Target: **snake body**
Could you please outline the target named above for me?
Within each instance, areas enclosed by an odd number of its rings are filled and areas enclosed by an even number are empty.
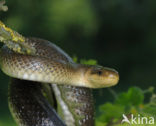
[[[11,83],[9,97],[9,103],[11,111],[15,119],[19,125],[26,126],[64,126],[66,124],[68,126],[94,126],[94,106],[92,94],[90,88],[99,88],[112,86],[118,83],[119,77],[118,73],[112,69],[99,66],[83,65],[74,63],[70,57],[62,50],[58,47],[50,42],[42,39],[34,38],[25,38],[23,44],[25,48],[21,48],[24,53],[20,54],[16,50],[20,49],[19,44],[15,45],[13,41],[7,41],[7,43],[5,39],[1,39],[7,44],[1,49],[0,54],[0,66],[3,72],[12,77],[17,79],[13,79]],[[43,94],[44,87],[48,87],[49,96],[54,94],[56,98],[57,104],[57,110],[60,117],[64,120],[65,124],[61,120],[50,106],[50,104],[45,100]],[[35,50],[34,53],[29,53],[24,51],[28,49]],[[2,24],[2,30],[7,30]],[[15,42],[18,39],[14,39]],[[43,84],[39,84],[40,81]],[[50,83],[52,84],[45,84]]]
[[[42,87],[41,83],[33,82],[23,80],[15,79],[15,78],[11,80],[9,88],[9,106],[12,114],[15,120],[19,126],[66,126],[50,105],[42,94]]]

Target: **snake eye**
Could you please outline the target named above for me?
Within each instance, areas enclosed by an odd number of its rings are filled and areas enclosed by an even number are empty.
[[[91,74],[95,74],[101,76],[103,72],[102,71],[102,70],[93,69],[91,72]]]

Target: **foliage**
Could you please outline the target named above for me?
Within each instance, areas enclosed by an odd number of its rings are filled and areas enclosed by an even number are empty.
[[[97,60],[91,59],[88,60],[84,59],[80,59],[80,62],[76,56],[74,56],[73,59],[74,62],[78,62],[82,64],[95,65],[97,64]]]
[[[128,117],[130,118],[131,113],[132,114],[137,116],[138,114],[143,117],[155,117],[156,115],[156,94],[154,94],[154,89],[155,88],[151,87],[147,90],[145,90],[145,91],[137,87],[132,87],[126,92],[121,92],[116,98],[113,103],[108,102],[104,104],[99,106],[99,110],[100,114],[96,119],[96,126],[109,126],[107,125],[116,126],[120,126],[118,125],[124,126],[124,124],[121,124],[122,116],[122,114],[124,114]],[[144,98],[146,93],[150,93],[151,95],[151,97],[148,103],[146,103],[144,102]]]

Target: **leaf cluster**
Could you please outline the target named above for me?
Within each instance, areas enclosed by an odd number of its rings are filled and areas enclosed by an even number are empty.
[[[115,98],[113,103],[108,102],[103,104],[99,106],[99,110],[100,114],[96,119],[96,126],[112,126],[127,125],[125,124],[121,124],[122,116],[124,113],[128,118],[132,114],[137,116],[138,114],[143,117],[155,117],[156,115],[156,94],[154,94],[154,88],[152,87],[146,90],[143,90],[138,87],[130,87],[127,92],[122,92]],[[148,92],[149,93],[151,94],[151,98],[150,98],[148,103],[145,103],[144,100],[145,96]]]

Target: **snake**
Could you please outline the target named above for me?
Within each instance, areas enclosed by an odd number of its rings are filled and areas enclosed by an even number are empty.
[[[24,37],[18,33],[7,27],[0,21],[0,41],[4,43],[4,44],[0,51],[0,67],[3,72],[12,78],[10,81],[8,101],[10,110],[14,118],[18,125],[23,126],[94,126],[95,113],[94,106],[94,102],[93,98],[92,89],[102,88],[107,87],[113,86],[117,84],[119,80],[119,75],[117,71],[111,68],[104,67],[97,65],[87,65],[75,63],[70,56],[59,47],[53,43],[49,41],[43,39],[31,37]]]

